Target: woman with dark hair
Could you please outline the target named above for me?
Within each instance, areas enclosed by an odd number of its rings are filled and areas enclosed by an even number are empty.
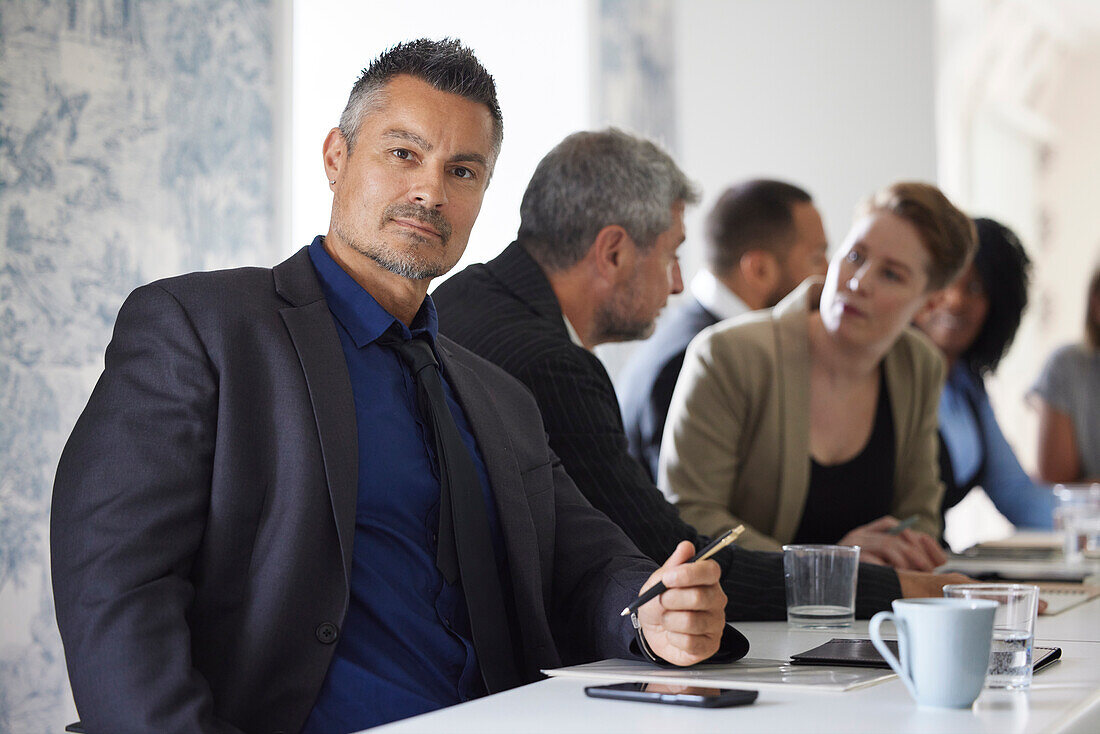
[[[1031,393],[1037,400],[1040,416],[1038,464],[1040,477],[1049,482],[1100,482],[1100,266],[1094,272],[1089,285],[1086,306],[1084,343],[1066,345],[1052,353]]]
[[[941,349],[948,364],[948,378],[939,402],[940,470],[946,489],[942,507],[945,511],[959,502],[975,487],[980,485],[1001,513],[1016,526],[1050,528],[1053,499],[1051,491],[1035,485],[1022,468],[999,428],[983,383],[986,376],[992,374],[1012,343],[1027,304],[1030,260],[1013,231],[991,219],[974,219],[979,246],[971,266],[915,319],[915,324]]]

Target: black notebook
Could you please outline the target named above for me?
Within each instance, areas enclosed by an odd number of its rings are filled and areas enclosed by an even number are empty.
[[[834,638],[826,643],[807,651],[791,656],[791,664],[882,668],[887,670],[889,666],[869,639]],[[1056,648],[1035,646],[1033,654],[1033,673],[1038,671],[1061,657],[1061,648]],[[885,640],[887,647],[896,657],[898,653],[897,641]]]

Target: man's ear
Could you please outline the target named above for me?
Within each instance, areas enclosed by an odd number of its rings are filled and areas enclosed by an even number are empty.
[[[764,294],[771,293],[778,285],[781,273],[781,268],[778,260],[774,254],[765,250],[757,249],[745,252],[740,258],[739,267],[742,278],[751,288],[755,293]]]
[[[339,177],[347,157],[347,143],[339,128],[335,127],[328,132],[323,145],[323,159],[326,175],[331,187],[333,181],[339,181]]]
[[[617,284],[628,279],[633,275],[638,255],[636,245],[623,227],[619,225],[607,225],[598,232],[589,251],[593,266],[600,278],[610,284]]]

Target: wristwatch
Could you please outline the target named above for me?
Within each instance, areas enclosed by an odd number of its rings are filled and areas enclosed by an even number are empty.
[[[636,611],[631,613],[630,617],[631,623],[635,631],[639,648],[646,659],[654,663],[661,663],[665,662],[652,651],[644,636]]]

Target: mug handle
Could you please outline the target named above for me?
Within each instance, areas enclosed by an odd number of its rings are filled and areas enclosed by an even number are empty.
[[[882,611],[872,617],[869,624],[869,635],[874,646],[903,682],[913,697],[917,698],[914,683],[900,661],[893,654],[883,640],[880,631],[881,625],[888,620],[893,621],[898,630],[899,642],[899,651],[904,651],[907,647],[907,637],[904,622],[896,617],[892,612]],[[905,657],[904,652],[901,657]]]

